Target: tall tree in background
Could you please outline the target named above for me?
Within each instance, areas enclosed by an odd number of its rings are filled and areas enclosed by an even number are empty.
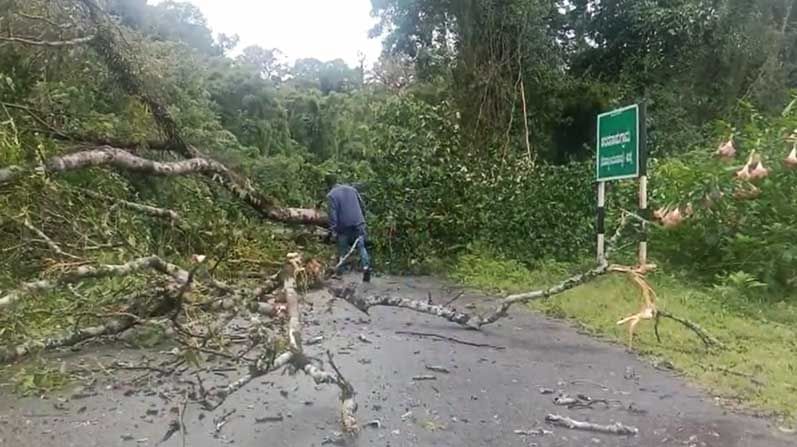
[[[251,66],[260,72],[261,76],[265,79],[276,81],[282,80],[288,71],[288,68],[282,60],[284,57],[280,50],[276,49],[266,49],[256,45],[247,47],[237,59],[239,63]]]
[[[543,141],[540,135],[529,135],[524,121],[529,120],[533,131],[545,128],[543,121],[549,112],[545,96],[563,68],[548,22],[556,10],[553,2],[540,0],[476,0],[460,1],[438,0],[411,1],[401,0],[372,0],[373,12],[382,20],[372,32],[375,36],[386,32],[385,51],[390,54],[404,55],[414,61],[419,81],[427,81],[437,77],[451,78],[453,90],[452,94],[459,104],[464,128],[469,130],[471,139],[477,142],[493,141],[505,133],[507,126],[511,128],[514,115],[520,111],[517,126],[534,147],[534,141]],[[535,114],[523,113],[521,103],[534,109]],[[530,156],[536,149],[527,147]]]

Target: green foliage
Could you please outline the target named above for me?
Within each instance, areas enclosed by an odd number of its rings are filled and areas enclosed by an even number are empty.
[[[125,36],[126,53],[144,81],[143,87],[168,106],[188,141],[255,181],[256,187],[289,206],[310,207],[324,202],[323,174],[336,171],[343,181],[361,183],[376,262],[385,269],[436,269],[456,258],[460,280],[504,289],[547,282],[567,269],[549,260],[572,261],[593,255],[594,203],[592,156],[595,115],[611,107],[644,100],[648,104],[653,206],[693,204],[696,214],[677,230],[653,229],[650,249],[656,260],[717,284],[713,293],[734,303],[731,310],[756,315],[750,306],[796,286],[795,174],[778,167],[788,148],[782,138],[797,127],[794,105],[774,117],[792,98],[785,92],[796,87],[794,11],[786,0],[570,1],[512,1],[372,0],[373,11],[382,20],[374,34],[386,33],[386,54],[371,76],[340,61],[301,60],[285,65],[277,49],[250,47],[234,60],[224,55],[235,45],[236,37],[214,37],[199,9],[187,3],[114,0],[106,2]],[[25,217],[69,251],[97,262],[117,263],[151,252],[180,263],[196,252],[239,261],[220,264],[217,275],[231,277],[245,269],[258,274],[296,244],[279,238],[235,199],[195,178],[160,179],[88,169],[49,180],[34,174],[15,185],[4,186],[0,201],[0,285],[4,290],[24,281],[66,269],[42,241],[20,245],[18,240],[32,236],[19,222]],[[124,93],[91,47],[44,48],[8,44],[0,46],[0,163],[32,165],[73,148],[62,140],[121,141],[132,147],[161,137],[147,107]],[[67,2],[9,2],[0,15],[0,33],[47,39],[74,38],[91,31]],[[3,343],[44,335],[76,321],[41,317],[40,311],[74,310],[75,297],[63,291],[36,298],[0,319]],[[759,185],[762,194],[757,200],[733,200],[740,184],[731,178],[735,167],[712,158],[713,146],[733,132],[742,157],[755,147],[773,173]],[[97,313],[118,308],[128,288],[145,286],[152,278],[144,273],[128,280],[85,284],[86,310]],[[81,194],[79,187],[100,190],[110,197],[175,209],[186,224],[175,226]],[[610,187],[611,210],[636,208],[633,182],[617,182]],[[67,29],[52,29],[51,24],[15,13],[23,10],[58,23],[77,22]],[[524,268],[544,264],[545,275],[528,275]],[[140,150],[148,158],[170,160],[171,155]],[[555,313],[572,316],[574,310],[562,304]],[[609,327],[608,318],[593,325]]]
[[[381,149],[371,163],[375,178],[366,190],[371,212],[377,216],[372,228],[377,250],[389,263],[418,263],[429,257],[452,254],[472,241],[481,241],[494,246],[496,250],[526,261],[549,257],[572,259],[590,251],[593,219],[592,202],[591,169],[587,163],[562,166],[531,166],[526,159],[509,156],[505,158],[489,158],[461,146],[461,136],[455,115],[447,104],[432,105],[407,97],[392,101],[385,106],[378,121],[376,146]]]
[[[551,266],[545,269],[530,270],[526,265],[502,255],[491,246],[481,243],[475,243],[468,246],[466,251],[458,257],[449,274],[451,278],[469,286],[498,293],[509,293],[536,288],[555,280],[557,275],[563,275],[561,269]]]
[[[68,384],[70,379],[64,371],[45,364],[36,364],[23,367],[16,371],[13,377],[13,381],[17,392],[25,396],[40,395],[62,388]]]

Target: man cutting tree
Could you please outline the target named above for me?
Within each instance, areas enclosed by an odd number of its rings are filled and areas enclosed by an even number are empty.
[[[329,192],[327,196],[329,211],[329,231],[337,235],[337,246],[340,259],[344,257],[356,242],[360,257],[360,261],[363,271],[363,282],[370,282],[370,258],[367,252],[365,244],[366,237],[365,210],[362,199],[358,191],[350,185],[337,183],[337,177],[333,174],[328,174],[325,179]],[[336,273],[341,274],[345,266],[341,265]]]

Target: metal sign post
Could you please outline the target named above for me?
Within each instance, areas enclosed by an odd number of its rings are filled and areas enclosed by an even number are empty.
[[[647,189],[646,160],[644,147],[646,134],[644,116],[644,106],[633,105],[597,115],[597,142],[596,175],[598,187],[597,230],[597,257],[600,264],[605,263],[605,183],[609,181],[639,177],[639,207],[643,217],[647,211]],[[647,260],[646,229],[643,223],[643,233],[639,248],[640,265],[645,265]]]
[[[597,231],[597,260],[599,265],[602,265],[606,262],[605,253],[605,190],[606,182],[602,181],[598,181],[597,225],[596,223]]]
[[[639,261],[639,266],[644,268],[648,264],[647,257],[647,222],[650,217],[648,213],[648,205],[647,188],[648,184],[647,167],[647,142],[646,119],[646,107],[644,102],[639,109],[639,201],[639,213],[642,218],[638,255]]]

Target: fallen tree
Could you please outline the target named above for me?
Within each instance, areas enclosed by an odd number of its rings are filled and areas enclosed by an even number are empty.
[[[92,317],[100,323],[70,329],[41,340],[31,341],[0,350],[0,362],[14,361],[39,349],[51,349],[69,346],[103,336],[116,335],[141,324],[155,324],[173,327],[174,340],[181,346],[180,351],[196,356],[221,357],[247,366],[246,373],[227,383],[205,389],[198,376],[204,369],[194,370],[200,387],[189,395],[191,400],[207,410],[215,410],[225,403],[228,397],[258,378],[285,368],[306,374],[317,384],[332,384],[340,389],[340,416],[344,432],[353,433],[358,432],[356,394],[352,385],[343,376],[328,353],[328,363],[332,371],[325,370],[322,361],[307,356],[304,351],[302,318],[298,284],[320,274],[325,280],[335,268],[321,269],[313,261],[303,262],[298,254],[289,254],[286,262],[278,275],[270,277],[260,289],[247,289],[216,280],[198,267],[206,261],[205,256],[194,256],[195,265],[191,272],[153,256],[138,259],[118,265],[82,266],[55,279],[26,283],[6,295],[0,302],[7,306],[28,294],[74,283],[90,278],[110,277],[130,274],[150,268],[166,277],[166,284],[130,298],[122,310]],[[509,296],[500,301],[495,310],[481,316],[460,312],[449,306],[453,300],[444,305],[393,297],[360,297],[352,285],[332,289],[335,294],[365,312],[374,306],[394,306],[438,316],[471,329],[477,329],[503,319],[513,305],[537,299],[550,298],[607,273],[629,274],[641,287],[648,268],[634,268],[604,264],[545,289]],[[249,311],[251,324],[246,330],[246,347],[235,352],[221,344],[215,347],[213,341],[236,316],[244,316]],[[263,303],[257,300],[277,286],[281,287],[284,303],[284,320],[283,324],[274,304]],[[211,298],[187,301],[182,298],[188,289],[203,289]],[[646,307],[654,303],[652,316],[669,315],[656,310],[652,290],[642,288]],[[601,426],[581,427],[564,419],[550,422],[567,424],[575,428],[602,430]],[[609,242],[610,254],[625,223]],[[176,366],[157,368],[179,376]],[[341,266],[355,250],[351,249],[336,265]],[[611,430],[628,433],[625,427],[606,427]],[[229,313],[225,319],[214,315],[216,311]],[[177,364],[184,364],[186,356],[182,354]],[[197,313],[209,312],[205,319]],[[699,333],[697,325],[690,328]]]
[[[210,160],[208,156],[185,140],[177,123],[164,104],[147,91],[141,78],[141,70],[133,68],[139,65],[132,61],[129,55],[122,51],[124,39],[120,30],[94,0],[78,0],[86,9],[88,17],[96,31],[93,38],[87,43],[102,59],[119,84],[128,94],[141,100],[148,108],[166,140],[164,147],[189,159],[200,158]],[[230,191],[234,196],[245,202],[265,218],[279,222],[312,225],[326,225],[327,215],[317,210],[279,207],[274,199],[258,191],[252,181],[224,167],[225,175],[217,175],[214,180]]]
[[[304,263],[298,254],[290,254],[279,274],[269,278],[257,289],[234,286],[214,279],[200,267],[206,262],[205,256],[194,256],[194,268],[189,271],[154,256],[142,257],[122,264],[84,265],[57,277],[24,283],[0,298],[0,308],[6,308],[31,294],[80,283],[85,280],[127,276],[149,269],[166,276],[160,285],[146,287],[124,299],[124,306],[103,312],[79,312],[76,324],[42,338],[0,348],[0,363],[13,362],[36,352],[70,347],[90,340],[119,335],[137,326],[148,324],[171,328],[174,339],[184,352],[193,352],[192,356],[205,355],[248,363],[248,373],[225,385],[192,393],[193,400],[207,410],[216,410],[229,396],[257,378],[286,367],[306,374],[317,384],[331,384],[340,388],[340,413],[343,432],[350,433],[358,432],[356,394],[352,385],[345,379],[328,352],[328,362],[333,372],[325,370],[321,361],[311,358],[304,353],[302,339],[302,321],[297,281],[307,281],[307,275],[324,274],[315,261]],[[237,354],[210,347],[212,339],[222,333],[232,320],[248,313],[252,322],[247,331],[248,345]],[[283,330],[275,304],[257,301],[281,286],[287,318]],[[184,300],[186,292],[201,289],[201,295],[216,295],[206,299]],[[260,348],[260,353],[254,358],[247,357],[247,353]],[[306,265],[318,272],[306,273]],[[81,321],[90,319],[92,323],[81,326]],[[142,368],[165,372],[165,368]],[[219,318],[217,312],[227,313],[227,317]],[[197,315],[208,311],[206,319]],[[178,374],[173,366],[170,373]],[[193,374],[203,372],[202,367]]]
[[[75,4],[84,14],[89,24],[74,28],[78,33],[82,29],[87,35],[68,40],[49,41],[13,36],[5,36],[0,41],[13,44],[60,48],[87,45],[97,53],[119,85],[130,95],[139,99],[151,113],[165,140],[148,142],[145,147],[173,152],[185,158],[188,165],[174,166],[177,170],[184,169],[204,175],[230,192],[234,197],[245,202],[265,219],[286,223],[324,226],[329,218],[321,211],[313,209],[281,207],[275,199],[259,191],[251,180],[213,159],[191,144],[184,138],[181,130],[166,106],[144,87],[142,65],[132,60],[132,51],[121,50],[129,45],[121,30],[111,17],[93,0],[75,0]],[[51,126],[25,105],[9,104],[30,115],[45,127],[46,132],[56,138],[80,144],[97,146],[97,142],[79,141],[78,137],[72,136]],[[0,184],[25,174],[26,169],[11,165],[0,171]],[[154,170],[153,174],[164,175],[162,170]],[[125,144],[129,149],[137,145]],[[86,158],[80,162],[91,163]],[[103,145],[106,149],[112,146]]]

